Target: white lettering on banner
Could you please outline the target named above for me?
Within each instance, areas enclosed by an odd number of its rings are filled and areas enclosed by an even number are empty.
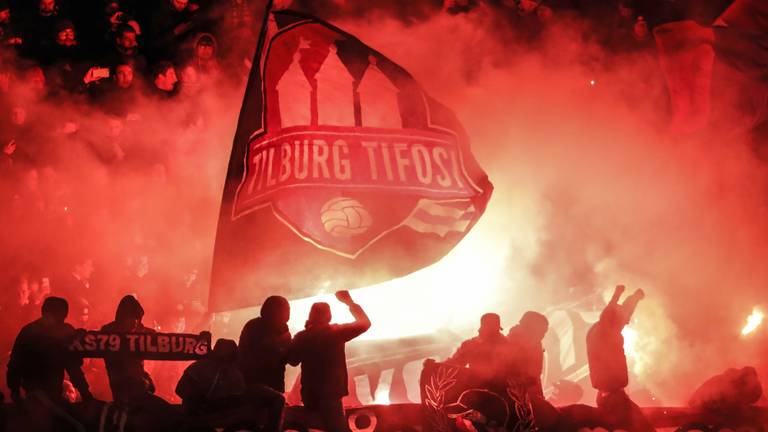
[[[282,188],[290,186],[326,186],[388,188],[395,190],[413,188],[452,196],[471,195],[457,145],[447,137],[394,136],[390,137],[371,134],[336,133],[317,131],[300,131],[252,143],[249,158],[248,170],[238,197],[240,203],[250,202]]]

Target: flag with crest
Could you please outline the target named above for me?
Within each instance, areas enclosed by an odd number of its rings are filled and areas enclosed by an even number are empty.
[[[271,293],[293,298],[311,296],[326,288],[336,289],[361,287],[401,276],[438,261],[462,239],[483,214],[493,187],[471,153],[466,134],[452,111],[431,98],[405,69],[349,34],[317,18],[289,10],[267,10],[238,122],[225,183],[214,250],[209,309],[216,312],[257,305]]]

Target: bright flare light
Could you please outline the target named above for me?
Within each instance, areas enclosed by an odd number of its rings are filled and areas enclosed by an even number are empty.
[[[764,316],[763,312],[756,307],[754,307],[752,312],[747,318],[747,322],[741,331],[741,336],[746,336],[752,333],[759,327],[763,320]]]
[[[628,326],[625,326],[621,333],[624,339],[624,350],[627,357],[634,359],[638,356],[637,344],[638,340],[638,335],[637,331]]]
[[[501,275],[504,269],[505,249],[506,245],[503,236],[490,236],[477,229],[469,233],[465,239],[443,259],[437,263],[407,276],[367,287],[356,289],[352,292],[353,299],[363,306],[374,325],[358,339],[392,339],[432,333],[442,328],[460,327],[464,323],[475,327],[480,315],[496,307],[491,302],[501,283]],[[330,286],[323,286],[321,294],[308,298],[291,301],[291,320],[288,325],[293,333],[302,329],[312,303],[320,301],[327,302],[331,306],[334,322],[350,322],[352,318],[346,307],[335,300]]]

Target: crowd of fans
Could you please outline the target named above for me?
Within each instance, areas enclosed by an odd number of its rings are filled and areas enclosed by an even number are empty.
[[[219,104],[244,86],[260,24],[253,21],[259,6],[247,0],[189,2],[184,0],[150,2],[136,1],[1,0],[0,9],[0,223],[4,228],[0,238],[0,262],[4,269],[0,348],[5,365],[14,331],[34,317],[44,298],[50,294],[65,296],[72,303],[71,321],[77,326],[94,327],[112,319],[102,304],[113,304],[126,291],[162,303],[161,313],[151,318],[152,327],[166,331],[195,331],[206,326],[199,270],[206,267],[201,258],[201,226],[209,225],[215,211],[208,208],[209,219],[196,210],[212,204],[206,199],[214,192],[193,187],[178,194],[186,180],[201,173],[196,161],[208,163],[203,153],[212,147],[200,131],[210,129]],[[163,288],[166,294],[149,297]],[[236,116],[236,102],[229,110]],[[239,41],[222,45],[219,40]]]
[[[0,351],[6,356],[13,336],[20,326],[32,320],[47,294],[66,296],[71,305],[70,319],[75,326],[94,327],[112,319],[98,304],[113,304],[126,291],[145,298],[155,296],[164,315],[150,318],[152,327],[162,330],[196,332],[208,327],[203,283],[213,234],[200,227],[214,226],[216,207],[207,198],[221,192],[218,185],[210,186],[215,192],[185,189],[185,181],[205,174],[205,137],[213,117],[223,114],[218,102],[226,100],[234,117],[247,78],[260,24],[263,3],[250,0],[160,0],[150,1],[0,0],[0,227],[0,263],[3,267]],[[601,30],[592,35],[609,50],[654,50],[651,28],[666,21],[687,18],[711,22],[730,1],[548,0],[459,0],[402,2],[294,1],[294,7],[327,18],[385,8],[407,21],[423,19],[434,13],[461,14],[483,9],[492,11],[496,20],[509,26],[520,44],[534,44],[554,19],[580,19]]]

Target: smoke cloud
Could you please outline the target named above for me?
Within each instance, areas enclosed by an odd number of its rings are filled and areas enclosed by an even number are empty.
[[[455,110],[473,140],[473,151],[496,187],[483,220],[442,263],[389,285],[364,288],[354,293],[374,321],[370,339],[446,330],[471,337],[483,311],[501,312],[505,328],[514,324],[524,311],[588,299],[596,303],[619,282],[646,292],[631,325],[636,333],[633,380],[654,393],[665,404],[683,403],[700,382],[727,367],[760,366],[758,338],[740,338],[738,334],[753,306],[767,306],[764,288],[767,282],[766,166],[756,155],[748,137],[719,129],[681,137],[666,132],[670,101],[655,52],[614,53],[603,50],[591,35],[596,29],[568,16],[555,16],[536,43],[518,44],[515,29],[488,9],[460,15],[444,14],[434,4],[408,8],[356,7],[349,13],[339,4],[326,18],[409,70],[431,95]],[[16,249],[46,255],[46,269],[27,269],[19,262],[12,286],[25,274],[47,275],[70,268],[73,255],[95,258],[94,284],[111,294],[91,315],[92,328],[105,324],[122,294],[137,292],[149,319],[165,330],[196,331],[207,326],[203,312],[220,197],[244,85],[226,84],[243,70],[231,66],[217,82],[186,88],[176,100],[162,101],[146,94],[132,103],[126,116],[111,116],[88,108],[72,96],[53,96],[39,102],[19,83],[11,100],[28,111],[29,134],[41,137],[38,144],[17,139],[18,149],[43,160],[42,168],[23,168],[16,186],[23,196],[44,197],[56,221],[46,226],[14,226],[19,237],[8,240]],[[236,337],[253,309],[217,317],[215,337]],[[292,330],[298,330],[306,317],[307,301],[294,303]],[[182,328],[175,318],[179,307],[197,313],[197,321]],[[14,335],[21,323],[15,323],[6,330]],[[222,39],[221,46],[245,42]]]

